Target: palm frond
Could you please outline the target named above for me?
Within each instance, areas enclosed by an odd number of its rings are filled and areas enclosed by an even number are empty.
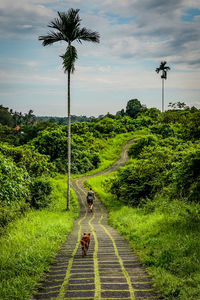
[[[78,12],[79,14],[79,9],[69,9],[67,13],[63,12],[58,12],[58,18],[56,18],[52,21],[50,23],[48,26],[49,27],[58,30],[58,32],[61,32],[64,37],[64,40],[71,42],[75,39],[76,39],[76,33],[74,36],[74,33],[80,26],[81,19],[80,18]]]
[[[48,26],[49,27],[54,29],[58,29],[57,30],[62,32],[63,30],[63,24],[61,19],[57,18],[56,17],[53,21],[52,20]]]
[[[69,42],[71,42],[76,39],[76,33],[80,25],[81,20],[78,14],[79,10],[80,9],[73,10],[75,9],[71,9],[66,13],[62,12],[58,12],[58,14],[62,23],[62,31],[63,33],[66,37]]]
[[[77,9],[71,9],[73,8],[69,9],[67,13],[61,13],[62,17],[66,18],[68,22],[68,23],[72,23],[75,24],[80,25],[81,19],[79,15],[79,11],[81,10]]]
[[[156,70],[154,70],[158,73],[159,73],[161,69],[160,68],[156,68]]]
[[[91,31],[91,30],[84,27],[82,29],[78,30],[76,34],[77,34],[77,40],[81,43],[82,39],[83,41],[94,42],[99,43],[100,41],[100,37],[99,33],[95,31]]]
[[[167,65],[164,69],[167,71],[171,70],[170,69],[169,65],[168,67]]]
[[[64,55],[60,56],[63,58],[63,68],[65,73],[69,71],[72,73],[74,72],[75,68],[75,62],[78,57],[76,48],[74,46],[70,45],[67,48],[67,49]]]
[[[158,68],[157,67],[155,71],[158,73],[161,71],[162,71],[162,75],[161,78],[166,78],[166,72],[170,70],[170,67],[165,65],[168,63],[165,61],[161,61],[160,66]]]
[[[65,40],[65,38],[61,32],[56,32],[50,31],[48,35],[44,36],[39,36],[39,38],[38,39],[43,41],[43,46],[51,45],[52,44],[59,41]]]
[[[73,73],[75,68],[74,67],[76,59],[78,58],[76,48],[71,45],[72,42],[76,40],[80,43],[83,41],[87,41],[99,43],[100,36],[98,32],[89,30],[84,27],[80,29],[81,21],[79,14],[79,9],[74,9],[70,8],[67,12],[58,12],[58,17],[53,20],[48,26],[49,27],[56,30],[48,32],[46,36],[39,36],[39,40],[43,41],[43,46],[50,45],[58,41],[66,41],[68,44],[68,46],[65,54],[61,56],[63,59],[63,67],[65,72],[69,71]]]

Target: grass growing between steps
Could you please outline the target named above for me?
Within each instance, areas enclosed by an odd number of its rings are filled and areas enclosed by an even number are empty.
[[[66,204],[67,185],[65,176],[59,176],[51,180],[53,188],[52,196],[53,200],[51,205],[48,209],[28,212],[26,216],[11,223],[8,227],[5,233],[0,239],[0,299],[6,300],[9,299],[29,299],[33,291],[40,279],[44,271],[48,270],[48,265],[52,262],[53,258],[66,238],[66,236],[72,229],[74,219],[78,217],[79,211],[79,207],[75,193],[72,190],[72,195],[71,208],[70,212],[65,212]]]
[[[200,208],[199,204],[190,204],[176,200],[170,202],[159,198],[153,205],[152,203],[143,208],[138,209],[126,206],[121,203],[111,194],[106,191],[109,184],[108,178],[113,176],[113,174],[105,177],[101,176],[89,179],[86,183],[92,187],[101,200],[109,210],[109,224],[118,230],[125,238],[129,240],[131,247],[136,250],[141,260],[147,267],[157,289],[165,299],[196,300],[200,299],[200,220],[199,216]]]

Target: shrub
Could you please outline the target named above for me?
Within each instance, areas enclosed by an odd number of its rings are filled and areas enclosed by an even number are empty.
[[[156,139],[150,137],[149,140],[145,138],[138,141],[135,148],[136,149],[132,148],[133,153],[137,155],[138,159],[131,160],[128,165],[120,169],[119,170],[116,177],[113,181],[113,186],[112,184],[111,190],[120,200],[128,204],[133,206],[137,206],[142,203],[147,199],[153,200],[156,193],[161,191],[165,185],[167,185],[172,182],[173,178],[170,172],[173,164],[172,163],[174,152],[170,147],[162,147],[155,143]],[[151,146],[143,146],[150,141],[157,145]]]
[[[3,143],[1,143],[0,146],[0,152],[6,156],[7,157],[11,158],[14,163],[19,167],[26,168],[26,171],[28,171],[29,175],[35,177],[43,175],[49,174],[55,170],[55,168],[53,164],[49,162],[49,156],[40,154],[33,146],[25,145],[17,147]]]
[[[12,129],[14,128],[8,127],[10,126],[0,124],[0,132],[1,142],[6,142],[12,144],[18,145],[19,143],[19,138],[18,133],[17,133]]]
[[[147,197],[152,199],[155,194],[161,186],[160,179],[158,179],[159,171],[159,166],[148,164],[142,163],[136,163],[133,165],[129,165],[119,170],[117,176],[113,181],[111,188],[111,192],[115,194],[121,201],[129,205],[134,206],[138,206]]]
[[[154,123],[152,119],[151,118],[147,116],[139,115],[134,121],[134,123],[135,127],[139,129],[139,128],[144,127],[148,127]]]
[[[172,127],[168,124],[157,124],[159,125],[154,125],[150,127],[152,133],[154,134],[158,134],[162,136],[162,138],[166,138],[174,136],[174,131]]]
[[[14,220],[18,217],[20,217],[25,214],[25,213],[29,208],[29,203],[26,203],[24,199],[23,201],[19,202],[14,202],[11,207],[11,205],[7,205],[5,202],[1,201],[0,202],[0,235],[1,233],[2,228],[3,228],[10,222]]]
[[[31,144],[42,154],[49,155],[52,161],[58,158],[63,156],[66,157],[67,155],[67,140],[66,133],[65,133],[59,128],[60,129],[52,130],[50,131],[46,130],[39,132],[38,136],[31,141]]]
[[[44,208],[48,206],[50,204],[51,200],[50,194],[51,194],[52,189],[50,181],[41,177],[42,178],[37,178],[33,181],[32,181],[30,185],[31,199],[31,206],[32,206],[37,209]]]
[[[20,168],[16,166],[16,165],[11,159],[7,158],[5,158],[0,152],[0,184],[1,188],[0,193],[0,201],[1,201],[8,205],[12,205],[15,202],[19,202],[25,200],[23,199],[29,200],[29,193],[28,186],[30,182],[30,178],[27,172],[24,168]]]
[[[200,188],[200,149],[195,150],[193,148],[192,151],[187,154],[184,158],[182,163],[180,165],[176,171],[176,192],[178,192],[181,197],[188,197],[188,201],[193,201],[200,202],[200,196],[199,192]]]
[[[96,130],[103,134],[110,134],[110,133],[115,131],[116,129],[117,131],[117,122],[114,120],[108,117],[105,117],[96,124],[95,127]]]
[[[101,162],[100,157],[97,153],[94,153],[92,156],[91,161],[94,167],[97,168],[98,168],[98,167],[100,163]]]
[[[191,114],[187,119],[187,121],[184,127],[183,126],[182,134],[183,138],[190,140],[199,140],[200,136],[200,110],[198,110]]]
[[[142,151],[145,146],[154,145],[156,144],[157,138],[155,136],[151,135],[148,136],[143,138],[142,138],[137,141],[132,145],[131,146],[128,151],[129,156],[138,157],[139,155]]]
[[[1,186],[0,193],[0,227],[3,227],[13,220],[18,216],[26,211],[29,207],[28,203],[30,199],[30,195],[28,187],[30,182],[30,178],[26,170],[22,168],[17,167],[15,163],[10,159],[5,157],[4,155],[0,153],[0,188]]]

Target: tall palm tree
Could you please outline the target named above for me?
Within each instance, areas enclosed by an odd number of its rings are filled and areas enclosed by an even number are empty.
[[[39,36],[39,40],[43,41],[43,46],[47,46],[59,41],[65,41],[67,44],[66,52],[62,55],[64,72],[67,73],[68,79],[68,189],[67,206],[67,210],[69,210],[70,200],[70,186],[71,164],[71,128],[70,105],[70,75],[74,72],[75,68],[75,62],[78,57],[76,48],[72,44],[72,42],[76,41],[81,44],[83,40],[84,41],[99,43],[100,36],[98,32],[92,31],[84,27],[82,29],[80,26],[81,20],[79,16],[79,9],[74,9],[70,8],[67,13],[63,12],[58,12],[58,17],[51,21],[48,27],[55,29],[57,31],[50,30],[46,36]]]
[[[159,64],[161,65],[157,68],[156,69],[155,71],[158,73],[161,71],[162,87],[162,112],[164,112],[164,78],[166,81],[167,77],[167,73],[170,69],[170,67],[165,65],[168,63],[165,61],[163,61]]]

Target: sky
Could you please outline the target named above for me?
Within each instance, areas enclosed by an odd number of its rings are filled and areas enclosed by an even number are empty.
[[[97,116],[108,113],[114,114],[123,108],[125,109],[128,101],[135,98],[148,107],[156,107],[161,110],[161,76],[154,71],[165,60],[170,68],[165,85],[165,110],[170,102],[184,102],[188,105],[200,108],[200,0],[54,0],[0,0],[0,104],[17,111],[25,113],[32,109],[35,115],[42,116],[58,116],[62,117],[67,115],[67,78],[63,71],[61,55],[65,53],[67,43],[59,42],[53,45],[44,47],[38,39],[39,35],[46,35],[49,30],[48,25],[57,16],[57,12],[67,12],[69,8],[80,9],[81,26],[100,33],[100,44],[84,42],[82,44],[74,43],[78,53],[78,59],[75,66],[75,72],[71,78],[71,113],[75,115]]]

